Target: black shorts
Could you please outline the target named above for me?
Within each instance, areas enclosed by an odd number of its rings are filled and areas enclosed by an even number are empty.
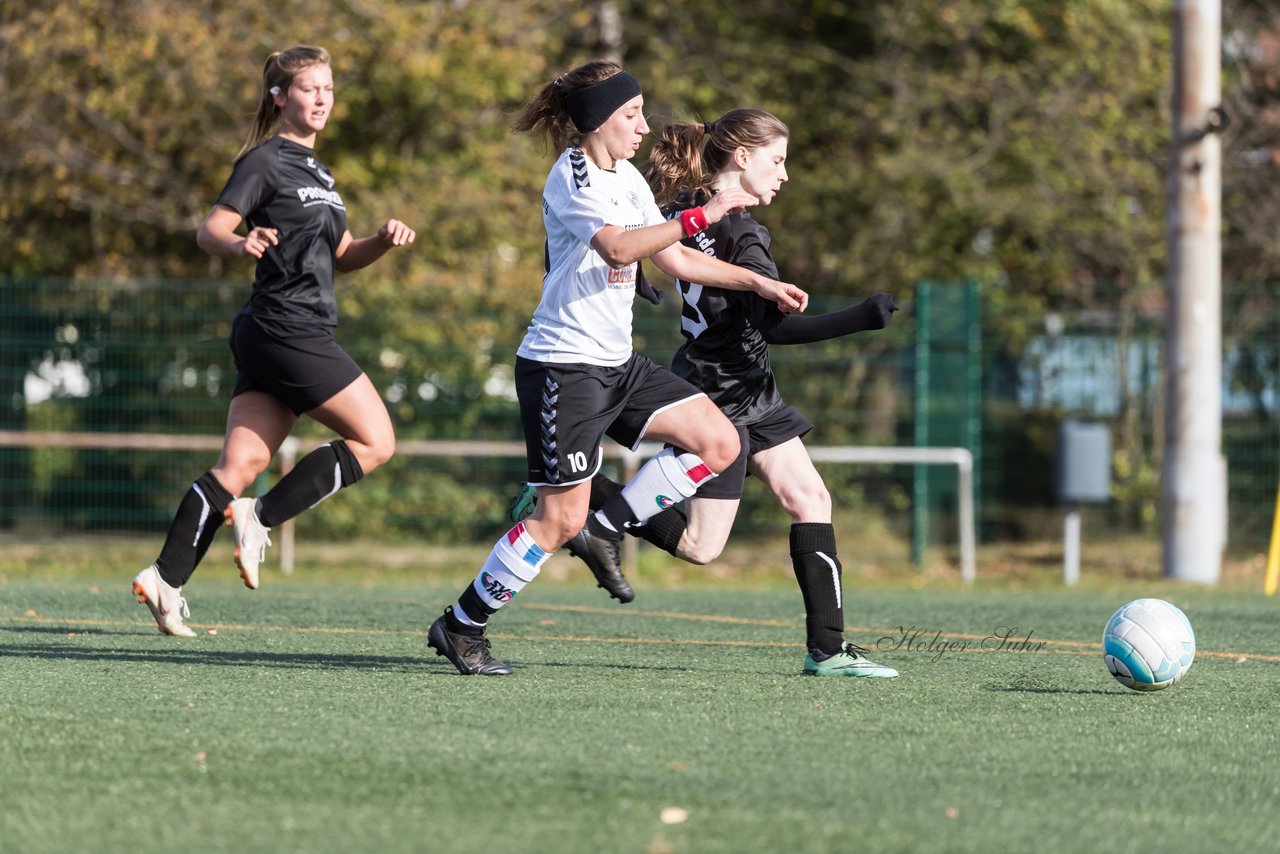
[[[747,464],[750,456],[807,434],[813,427],[812,423],[797,409],[789,405],[784,405],[771,411],[761,418],[748,425],[735,424],[739,437],[741,446],[739,455],[735,461],[716,477],[705,483],[695,495],[700,498],[741,499],[747,475]]]
[[[232,397],[248,391],[262,391],[282,402],[296,414],[301,414],[320,406],[357,379],[364,372],[334,340],[333,330],[325,327],[296,325],[261,319],[241,314],[235,318],[229,343],[238,373]]]
[[[614,367],[540,362],[517,357],[515,377],[527,452],[529,483],[533,485],[566,486],[590,480],[603,461],[601,444],[605,435],[633,450],[641,441],[652,419],[664,409],[704,395],[700,390],[644,357],[634,354],[625,364]]]

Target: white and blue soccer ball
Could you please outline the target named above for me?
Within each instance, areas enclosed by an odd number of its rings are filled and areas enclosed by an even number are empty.
[[[1112,615],[1105,628],[1103,638],[1104,660],[1109,671],[1122,684],[1137,691],[1155,691],[1173,685],[1186,675],[1194,659],[1196,645],[1194,632],[1186,616],[1179,608],[1164,600],[1152,598],[1142,598],[1125,604]]]

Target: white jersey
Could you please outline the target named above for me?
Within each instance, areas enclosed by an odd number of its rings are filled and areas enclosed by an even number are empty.
[[[590,245],[595,234],[608,224],[629,230],[659,224],[665,221],[642,174],[626,160],[617,160],[615,172],[598,168],[578,147],[570,147],[561,155],[549,173],[543,197],[544,226],[547,238],[547,271],[544,275],[542,297],[517,354],[525,358],[549,363],[580,363],[604,366],[622,365],[632,355],[632,318],[638,263],[614,269]]]

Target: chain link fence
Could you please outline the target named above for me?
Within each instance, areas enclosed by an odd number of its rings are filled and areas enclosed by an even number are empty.
[[[913,445],[921,434],[917,410],[933,412],[932,444],[968,444],[978,464],[980,538],[1057,537],[1062,522],[1052,483],[1056,426],[1067,417],[1101,421],[1113,432],[1113,500],[1090,518],[1090,530],[1158,531],[1163,338],[1158,316],[1127,325],[1100,311],[1042,318],[1017,353],[983,326],[964,285],[932,284],[932,317],[946,318],[949,292],[977,314],[978,346],[958,348],[918,325],[917,299],[899,294],[903,307],[888,330],[799,347],[771,349],[782,393],[816,423],[809,445]],[[159,540],[186,485],[214,462],[234,375],[226,337],[248,290],[244,283],[181,281],[82,281],[0,278],[0,434],[46,431],[151,436],[143,448],[18,447],[0,440],[0,530],[21,536],[100,531],[154,532]],[[429,295],[403,288],[394,302],[361,302],[359,292],[344,293],[338,338],[382,390],[401,439],[510,441],[521,439],[512,379],[513,354],[534,305],[503,306],[478,295]],[[523,460],[497,457],[426,457],[401,455],[359,486],[299,517],[299,536],[316,539],[450,542],[491,539],[504,523],[507,503],[523,476]],[[1280,417],[1277,413],[1280,336],[1280,286],[1270,284],[1225,286],[1223,315],[1233,327],[1224,334],[1223,433],[1229,468],[1230,547],[1265,550],[1280,471]],[[904,465],[821,465],[841,522],[864,525],[872,518],[905,541],[924,524],[934,539],[952,538],[954,498],[943,488],[920,489],[920,472]],[[660,307],[636,304],[636,349],[665,364],[679,344],[679,299],[670,294]],[[734,537],[785,535],[789,521],[752,478]],[[205,450],[165,450],[161,436],[216,437]],[[977,413],[978,429],[960,429],[947,413]],[[298,435],[321,438],[325,432],[303,420]],[[921,360],[931,355],[929,383],[918,383]],[[847,304],[815,300],[811,313]],[[921,500],[931,502],[926,516],[911,511]]]

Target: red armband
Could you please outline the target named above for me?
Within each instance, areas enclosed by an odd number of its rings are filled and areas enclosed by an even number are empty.
[[[698,206],[693,208],[681,211],[680,218],[686,237],[691,237],[705,230],[709,224],[703,208],[704,207]]]

